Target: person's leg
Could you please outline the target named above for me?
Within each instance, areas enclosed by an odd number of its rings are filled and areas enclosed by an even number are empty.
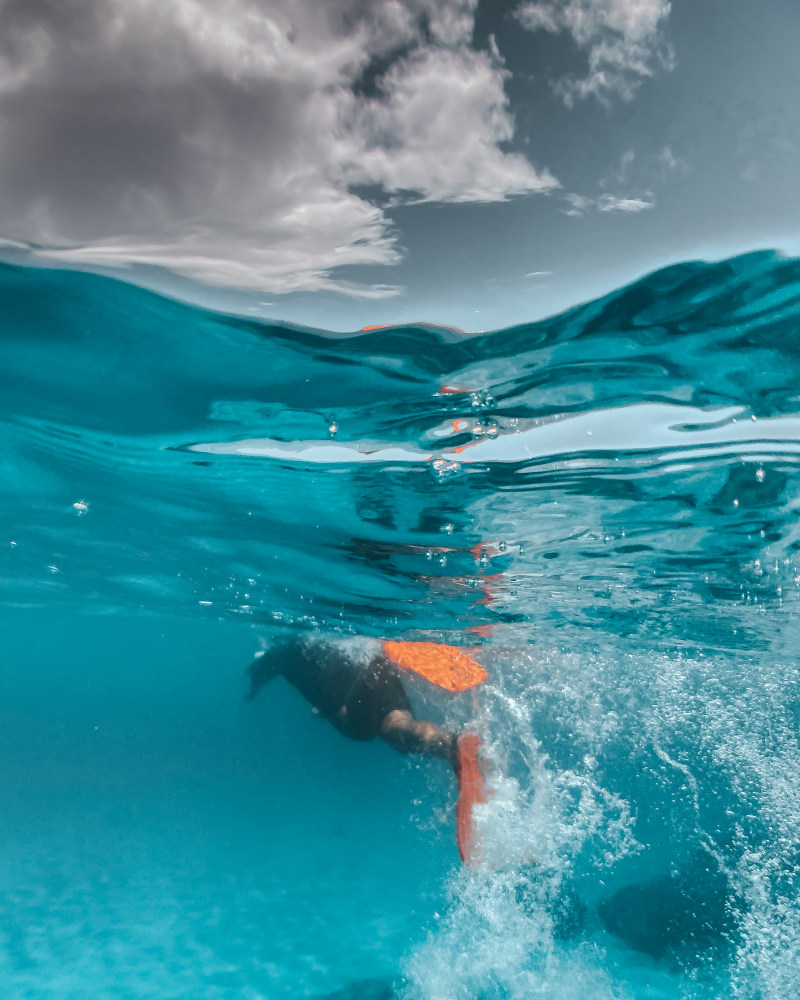
[[[392,747],[402,753],[413,753],[445,759],[457,770],[457,737],[432,722],[416,720],[410,710],[396,709],[387,714],[380,725],[379,736]]]
[[[378,736],[399,752],[435,757],[449,761],[456,772],[458,768],[458,748],[456,736],[433,723],[416,719],[402,684],[397,667],[385,658],[374,659],[333,723],[345,734],[356,739],[371,739]]]

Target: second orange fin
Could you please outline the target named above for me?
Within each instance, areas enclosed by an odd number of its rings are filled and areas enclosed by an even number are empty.
[[[465,864],[479,864],[481,857],[480,844],[475,834],[473,818],[474,805],[486,802],[484,777],[478,761],[478,752],[481,746],[481,740],[477,733],[467,732],[458,739],[458,755],[459,769],[458,773],[459,793],[456,816],[457,822],[457,843],[460,857]]]

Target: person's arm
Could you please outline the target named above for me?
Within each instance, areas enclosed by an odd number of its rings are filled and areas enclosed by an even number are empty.
[[[250,688],[244,699],[251,702],[263,687],[276,676],[280,673],[279,666],[279,659],[273,655],[269,655],[265,650],[257,653],[253,662],[247,670],[247,675],[250,681]]]

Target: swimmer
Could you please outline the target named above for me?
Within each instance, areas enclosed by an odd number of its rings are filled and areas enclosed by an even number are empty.
[[[264,685],[280,674],[299,691],[317,712],[348,738],[367,742],[377,736],[403,754],[416,754],[446,760],[454,771],[459,789],[456,811],[456,840],[461,860],[470,865],[481,861],[481,845],[473,824],[473,808],[487,800],[484,776],[479,757],[482,742],[476,732],[468,731],[458,735],[430,721],[416,720],[402,683],[399,663],[451,692],[464,691],[484,681],[487,672],[470,656],[452,647],[430,643],[372,642],[368,640],[332,641],[310,636],[279,641],[257,655],[247,672],[251,684],[246,699],[253,700]]]
[[[431,722],[416,719],[402,684],[399,668],[383,654],[380,647],[362,640],[349,643],[307,637],[280,641],[256,656],[247,673],[251,684],[246,699],[251,701],[270,680],[281,675],[300,692],[316,711],[346,737],[363,742],[379,737],[399,752],[443,759],[450,764],[457,776],[460,770],[458,736]]]

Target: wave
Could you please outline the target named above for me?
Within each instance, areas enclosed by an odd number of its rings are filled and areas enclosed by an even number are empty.
[[[541,619],[581,626],[614,609],[615,628],[635,631],[645,617],[671,640],[720,631],[718,610],[705,622],[696,605],[707,600],[787,602],[797,595],[795,491],[800,350],[794,333],[800,308],[800,262],[763,251],[715,264],[681,263],[561,316],[489,334],[471,335],[424,325],[380,329],[346,336],[216,313],[167,299],[112,279],[68,271],[5,266],[0,269],[4,466],[2,497],[11,514],[2,584],[6,600],[29,605],[59,597],[96,610],[154,604],[181,614],[250,615],[262,621],[328,624],[369,632],[442,631],[525,621],[534,604]],[[643,605],[614,608],[605,591],[621,582]],[[686,605],[686,629],[660,607],[653,591]],[[591,589],[591,607],[581,597],[580,586]]]

